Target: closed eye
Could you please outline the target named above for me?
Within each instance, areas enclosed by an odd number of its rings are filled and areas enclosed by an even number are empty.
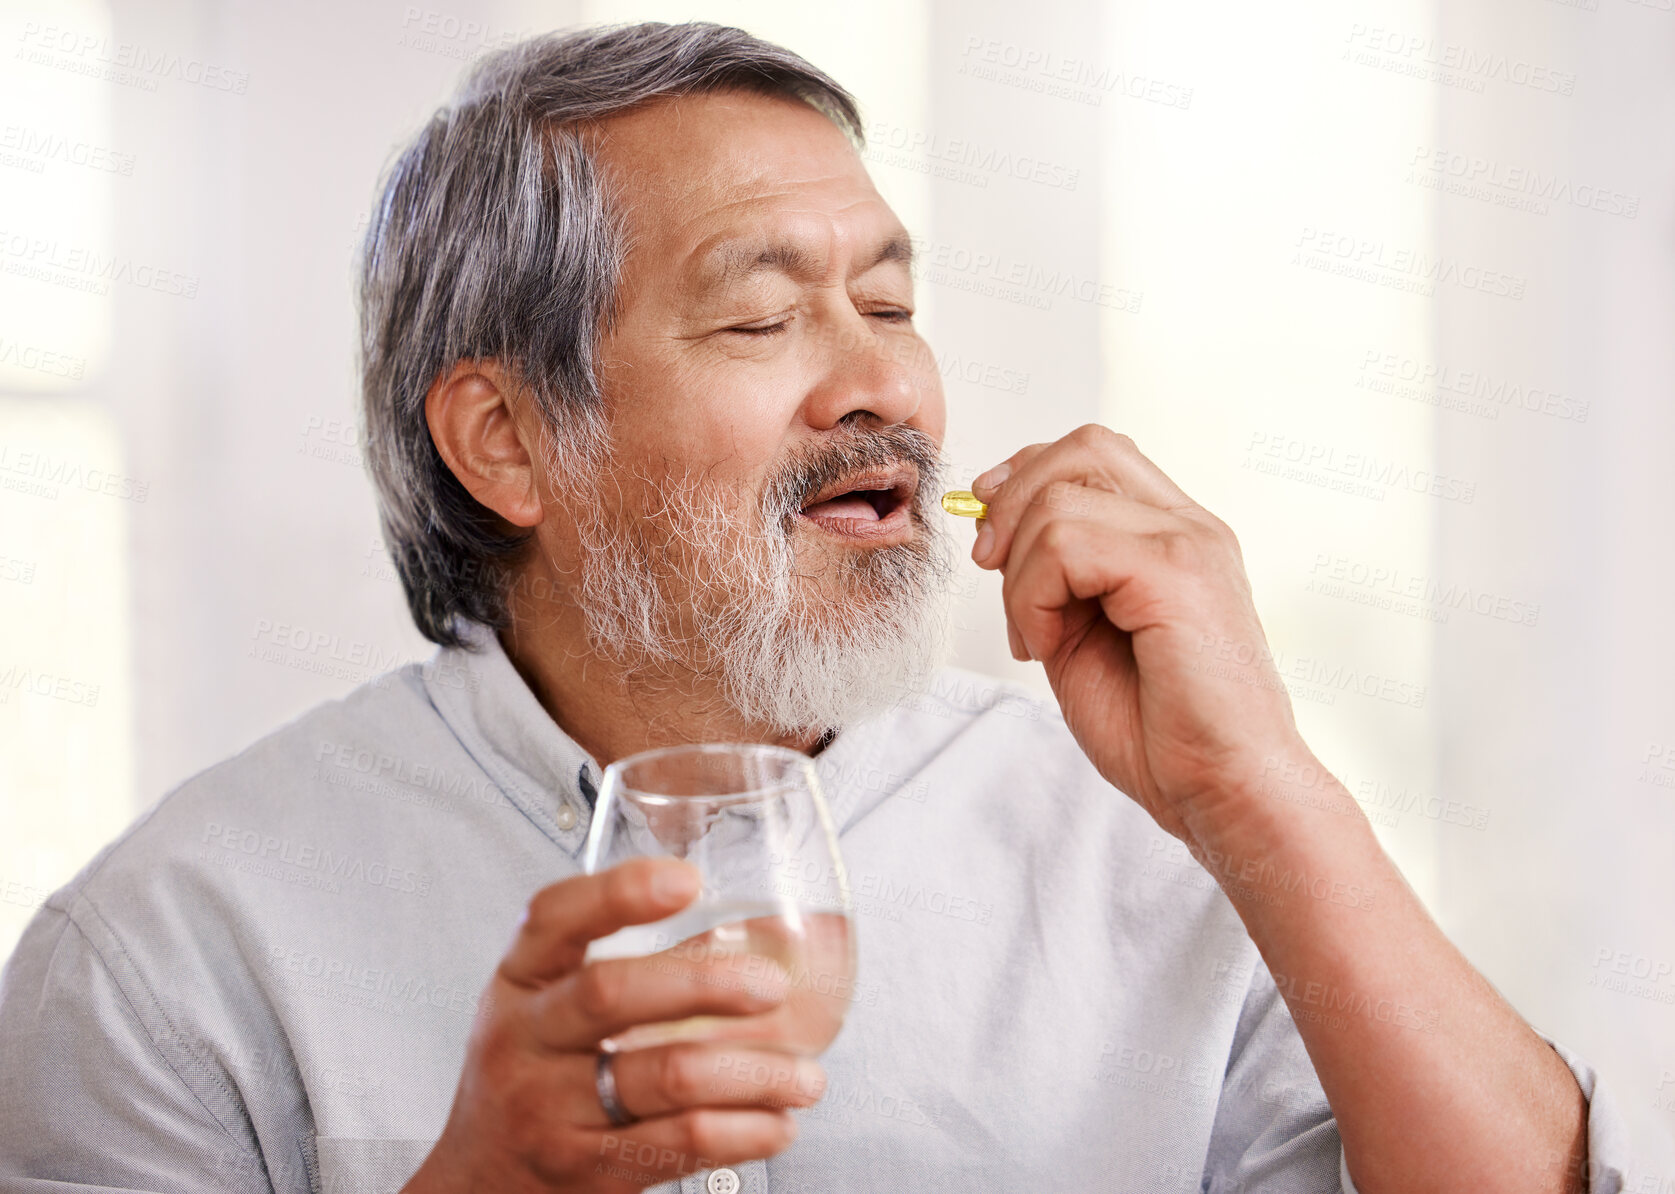
[[[729,328],[724,330],[755,336],[770,336],[780,333],[788,327],[790,320],[783,320],[773,324],[761,326],[742,326]]]
[[[727,331],[753,336],[772,336],[784,332],[792,320],[786,319],[772,324],[749,326],[742,325],[725,329]],[[872,317],[882,319],[888,322],[905,324],[911,322],[914,313],[904,310],[882,310],[867,313]]]

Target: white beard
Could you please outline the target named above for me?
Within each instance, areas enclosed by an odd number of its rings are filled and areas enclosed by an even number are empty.
[[[947,582],[953,574],[952,540],[941,520],[922,517],[938,471],[934,444],[919,432],[898,428],[867,434],[859,450],[821,448],[826,468],[902,460],[901,441],[918,445],[910,456],[922,469],[913,542],[872,549],[836,549],[827,557],[842,574],[822,590],[800,571],[792,538],[796,512],[809,491],[796,474],[769,484],[759,503],[729,501],[730,490],[701,480],[639,477],[645,492],[663,495],[661,506],[640,517],[625,517],[590,485],[578,494],[577,523],[583,555],[577,595],[587,620],[591,649],[625,669],[640,669],[648,685],[673,672],[708,678],[735,714],[778,733],[842,729],[922,691],[949,654]],[[559,475],[574,479],[602,475],[573,461]]]

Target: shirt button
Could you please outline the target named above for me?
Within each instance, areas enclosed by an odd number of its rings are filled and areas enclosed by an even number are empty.
[[[556,823],[561,830],[567,831],[573,828],[577,822],[577,814],[573,805],[568,802],[560,803],[555,815]]]
[[[741,1187],[741,1182],[736,1172],[729,1168],[719,1168],[710,1173],[706,1183],[707,1194],[737,1194]]]

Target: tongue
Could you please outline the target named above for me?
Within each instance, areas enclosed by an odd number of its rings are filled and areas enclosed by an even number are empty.
[[[856,494],[850,493],[812,505],[801,511],[807,517],[841,520],[878,521],[878,512],[870,501]]]

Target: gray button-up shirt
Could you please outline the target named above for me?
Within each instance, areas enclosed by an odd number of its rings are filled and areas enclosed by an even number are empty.
[[[0,1189],[22,1191],[395,1192],[443,1130],[478,1000],[536,889],[577,872],[599,768],[546,714],[489,632],[478,632],[475,651],[446,649],[316,709],[163,798],[38,910],[0,978]],[[733,1167],[742,1193],[1089,1191],[1350,1191],[1337,1128],[1283,1000],[1228,901],[1180,845],[1094,770],[1050,703],[968,672],[946,668],[925,695],[842,733],[816,760],[840,834],[856,906],[859,964],[853,1009],[824,1061],[831,1081],[822,1103],[801,1115],[800,1139],[778,1158]],[[1623,1131],[1584,1064],[1560,1050],[1589,1097],[1594,1190],[1616,1190]],[[710,1174],[663,1188],[700,1194]]]

